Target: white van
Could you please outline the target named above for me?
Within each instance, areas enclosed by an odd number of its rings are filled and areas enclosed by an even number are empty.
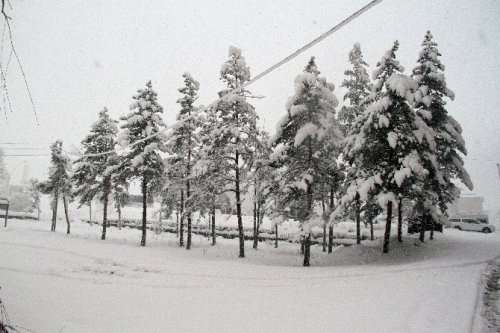
[[[469,231],[476,231],[486,233],[490,233],[495,231],[495,227],[488,223],[488,216],[484,214],[478,214],[474,215],[469,215],[453,216],[448,219],[450,227],[460,230]]]

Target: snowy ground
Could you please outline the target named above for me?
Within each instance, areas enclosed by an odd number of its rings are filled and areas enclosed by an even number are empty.
[[[435,240],[416,247],[412,238],[406,237],[402,245],[392,240],[392,251],[387,255],[382,255],[380,241],[366,242],[363,246],[339,247],[330,255],[322,253],[320,245],[312,248],[312,267],[303,268],[297,244],[281,243],[278,249],[262,242],[257,252],[247,243],[245,259],[237,259],[237,241],[220,239],[216,247],[211,247],[205,238],[195,236],[191,252],[179,247],[174,234],[149,235],[147,248],[139,247],[139,230],[110,228],[107,241],[100,241],[100,227],[78,222],[73,223],[71,236],[63,233],[65,229],[60,221],[57,233],[50,233],[50,222],[12,220],[7,228],[0,228],[0,296],[8,311],[11,323],[38,332],[171,332],[194,331],[227,332],[281,331],[334,332],[477,332],[482,325],[480,280],[489,260],[500,255],[500,235],[462,232],[446,229],[444,234],[437,233]]]

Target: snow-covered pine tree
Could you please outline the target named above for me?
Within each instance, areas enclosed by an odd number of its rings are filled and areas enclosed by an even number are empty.
[[[441,172],[442,180],[433,183],[441,214],[446,214],[446,204],[453,202],[459,195],[459,191],[451,179],[458,179],[472,191],[473,185],[467,172],[464,167],[464,162],[460,154],[467,155],[464,139],[461,134],[462,130],[460,124],[447,112],[445,97],[454,100],[454,94],[447,86],[444,74],[445,67],[439,59],[441,55],[430,31],[427,30],[417,62],[417,66],[413,69],[412,78],[416,81],[418,88],[415,94],[415,106],[417,113],[433,131],[436,145],[436,153],[437,163]]]
[[[105,241],[106,235],[108,206],[112,183],[112,174],[106,171],[117,157],[114,151],[118,129],[115,120],[111,119],[108,113],[108,109],[105,107],[99,113],[98,118],[91,126],[90,133],[82,140],[83,156],[77,159],[73,165],[74,172],[72,176],[72,180],[75,185],[74,194],[80,198],[80,206],[88,203],[92,201],[97,194],[99,198],[103,203],[103,211],[102,232],[101,239]]]
[[[228,163],[224,163],[223,140],[217,140],[219,135],[217,114],[209,109],[205,114],[204,120],[202,124],[200,139],[201,144],[200,153],[200,157],[193,169],[196,185],[195,185],[197,201],[197,207],[200,212],[208,212],[209,218],[211,219],[210,224],[212,239],[212,245],[216,245],[216,209],[220,204],[219,199],[221,194],[225,192],[225,188],[227,181],[226,177],[230,171]]]
[[[314,212],[314,198],[318,183],[323,181],[321,175],[323,166],[329,162],[332,163],[329,149],[324,149],[330,145],[330,136],[334,129],[335,109],[338,104],[338,100],[333,93],[334,86],[320,76],[313,56],[302,73],[295,78],[295,94],[288,99],[286,106],[287,113],[277,125],[277,132],[270,142],[274,148],[270,159],[272,164],[279,169],[277,173],[281,178],[278,185],[280,194],[275,197],[275,209],[282,214],[284,219],[294,219],[300,221],[304,248],[304,266],[309,266],[311,228],[314,223],[321,223],[322,219],[317,217]]]
[[[400,44],[395,40],[393,47],[387,51],[378,63],[373,75],[375,81],[372,94],[368,97],[369,103],[364,113],[356,119],[348,138],[344,151],[345,158],[351,165],[356,167],[354,171],[355,175],[351,181],[346,194],[342,200],[344,206],[359,198],[366,203],[369,195],[374,195],[381,207],[386,207],[387,214],[383,250],[384,254],[389,251],[389,241],[392,218],[393,202],[411,194],[420,193],[414,184],[424,181],[429,172],[423,165],[424,161],[419,151],[423,148],[434,144],[431,133],[426,125],[413,110],[410,104],[413,100],[413,93],[416,88],[416,83],[410,78],[402,74],[403,68],[396,59],[396,52]]]
[[[176,101],[182,106],[176,120],[180,123],[174,130],[171,150],[174,156],[170,161],[175,161],[175,164],[169,166],[182,171],[178,174],[182,177],[177,181],[182,181],[185,186],[185,210],[184,215],[187,221],[187,236],[186,247],[187,251],[191,248],[192,226],[193,199],[192,178],[192,168],[198,158],[200,139],[199,140],[200,122],[197,116],[193,116],[196,111],[194,104],[198,97],[199,83],[187,72],[183,74],[184,80],[184,86],[177,90],[184,95]]]
[[[268,144],[269,139],[269,135],[265,130],[260,129],[254,143],[255,147],[250,176],[253,189],[253,238],[254,236],[253,246],[254,250],[258,248],[260,226],[267,209],[266,201],[269,194],[269,187],[272,180],[272,169],[269,162],[269,157],[272,152],[271,148]]]
[[[367,72],[366,67],[369,65],[364,61],[360,45],[359,43],[355,43],[352,50],[349,53],[349,61],[352,65],[352,69],[347,70],[343,73],[348,77],[342,83],[341,87],[344,87],[348,90],[344,96],[344,101],[348,100],[348,104],[343,106],[339,112],[338,119],[346,135],[348,134],[356,117],[362,114],[365,108],[363,102],[366,97],[370,94],[371,88],[370,78]]]
[[[349,61],[352,65],[352,69],[347,70],[343,73],[348,77],[343,82],[341,86],[347,88],[347,92],[344,96],[344,102],[349,101],[340,110],[338,118],[343,130],[347,136],[351,130],[355,119],[363,113],[366,107],[366,97],[370,94],[371,86],[370,79],[366,69],[368,65],[364,60],[359,42],[355,43],[352,50],[349,53]],[[356,221],[356,226],[357,244],[361,243],[360,226],[361,203],[358,197],[352,205],[350,214]],[[354,174],[351,172],[347,172],[348,177]]]
[[[62,141],[58,140],[51,145],[51,164],[49,167],[49,177],[47,181],[41,183],[40,188],[43,193],[52,195],[52,207],[53,213],[52,218],[51,231],[55,232],[56,228],[58,201],[61,196],[62,198],[65,211],[67,226],[67,234],[70,234],[70,223],[67,208],[67,201],[69,196],[70,198],[72,188],[69,174],[71,167],[69,158],[62,153]]]
[[[32,178],[29,181],[27,192],[31,202],[31,209],[32,209],[36,210],[37,214],[37,220],[40,220],[40,198],[41,200],[40,194],[41,196],[40,185],[38,179]]]
[[[179,239],[179,246],[184,247],[184,220],[185,214],[184,210],[185,206],[185,170],[182,166],[183,159],[175,154],[165,159],[165,175],[166,181],[163,185],[162,192],[174,197],[176,200],[176,212],[178,217],[180,217],[180,223],[178,223],[177,227]]]
[[[256,120],[257,116],[253,106],[247,102],[247,91],[243,89],[231,95],[219,102],[215,108],[217,115],[218,122],[215,131],[219,134],[214,136],[214,140],[213,144],[221,148],[223,159],[220,161],[226,165],[221,168],[232,170],[225,176],[228,187],[224,190],[231,191],[235,193],[238,225],[239,241],[239,257],[244,258],[244,240],[242,216],[241,200],[244,189],[243,185],[246,180],[244,176],[249,163],[253,155],[253,146],[252,142],[256,136]],[[239,88],[246,82],[250,80],[250,70],[246,63],[245,59],[241,54],[241,50],[233,46],[229,46],[229,59],[222,64],[220,73],[221,75],[220,79],[227,85],[228,89],[219,92],[219,96],[224,96],[234,89]]]
[[[166,126],[161,117],[164,108],[157,102],[157,93],[153,90],[151,81],[148,81],[144,89],[139,89],[137,95],[133,96],[134,101],[130,106],[130,113],[120,118],[124,122],[121,127],[123,131],[119,133],[118,142],[124,147],[129,147],[125,156],[125,164],[122,168],[121,174],[128,180],[137,179],[141,181],[141,190],[143,198],[141,246],[146,246],[147,203],[148,187],[150,182],[154,179],[162,176],[164,169],[164,162],[159,152],[168,150],[164,144],[165,136],[161,130]]]

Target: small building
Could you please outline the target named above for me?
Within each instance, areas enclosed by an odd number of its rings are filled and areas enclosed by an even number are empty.
[[[474,196],[462,196],[449,205],[447,211],[449,216],[465,215],[469,215],[484,214],[483,206],[484,198],[478,196]]]

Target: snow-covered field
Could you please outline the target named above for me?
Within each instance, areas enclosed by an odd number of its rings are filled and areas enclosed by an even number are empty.
[[[298,331],[307,332],[475,332],[481,327],[481,276],[489,260],[500,256],[500,234],[469,233],[446,229],[444,234],[437,233],[434,241],[415,247],[413,238],[405,237],[403,245],[392,240],[390,253],[383,256],[380,241],[366,242],[361,246],[339,247],[330,255],[323,253],[320,246],[312,246],[311,268],[302,267],[297,244],[281,243],[278,249],[262,242],[257,252],[247,242],[245,259],[237,259],[237,240],[218,239],[218,244],[212,248],[206,238],[195,236],[191,252],[178,247],[175,235],[149,233],[147,247],[139,247],[140,232],[136,230],[109,228],[107,241],[100,241],[100,227],[79,222],[73,222],[71,235],[66,235],[61,221],[57,233],[51,233],[49,220],[35,221],[11,220],[7,228],[0,228],[0,296],[9,314],[11,324],[37,332],[178,332],[189,331],[222,332]]]

